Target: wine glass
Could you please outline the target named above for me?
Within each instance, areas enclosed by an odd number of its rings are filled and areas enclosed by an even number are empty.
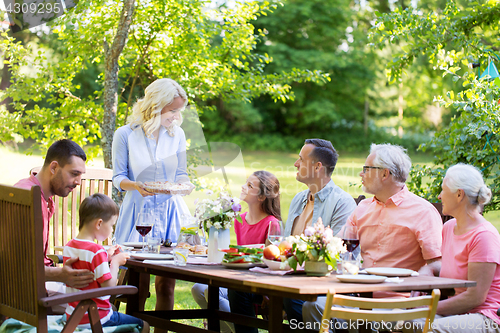
[[[268,232],[268,237],[267,237],[270,243],[275,245],[278,246],[281,242],[283,233],[282,222],[280,221],[271,221],[269,225]]]
[[[342,237],[343,242],[346,247],[348,252],[349,252],[349,259],[353,259],[353,253],[359,245],[358,230],[356,225],[354,225],[346,224],[344,228],[343,239]]]
[[[142,237],[142,252],[147,252],[145,246],[145,237],[152,229],[153,225],[155,221],[153,214],[144,212],[140,212],[138,216],[136,223],[136,229]]]

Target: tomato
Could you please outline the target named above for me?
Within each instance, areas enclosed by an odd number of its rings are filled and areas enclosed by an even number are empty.
[[[227,253],[238,253],[238,249],[234,248],[230,248],[228,249],[220,249],[220,251]]]

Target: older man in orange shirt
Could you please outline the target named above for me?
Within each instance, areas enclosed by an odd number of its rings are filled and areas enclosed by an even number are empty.
[[[442,231],[442,221],[440,215],[432,204],[410,192],[405,185],[411,166],[411,160],[402,147],[390,144],[372,145],[361,174],[364,193],[374,194],[373,198],[362,200],[348,220],[347,224],[357,225],[364,268],[373,267],[393,267],[410,269],[418,271],[422,266],[441,259]],[[304,302],[302,311],[304,320],[312,329],[314,323],[319,326],[325,304],[325,297],[321,297],[315,302]]]

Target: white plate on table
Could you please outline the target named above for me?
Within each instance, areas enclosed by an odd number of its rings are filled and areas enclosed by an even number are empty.
[[[415,271],[408,269],[399,268],[383,267],[374,267],[370,268],[366,268],[365,270],[368,274],[385,276],[390,277],[400,277],[411,276]]]
[[[148,253],[131,253],[130,256],[135,259],[150,260],[167,260],[172,259],[174,258],[172,254],[168,254]]]
[[[263,258],[262,259],[263,261],[267,266],[269,268],[272,270],[281,270],[287,271],[291,269],[287,261],[286,265],[282,270],[281,265],[281,262],[279,261],[270,260]]]
[[[342,282],[353,283],[380,283],[384,282],[387,277],[388,276],[367,275],[336,275],[337,279]]]
[[[260,263],[232,263],[222,262],[222,265],[228,268],[241,269],[247,269],[258,266],[262,266],[264,264]]]
[[[123,251],[129,251],[133,249],[134,248],[130,246],[120,245]],[[103,246],[106,251],[113,245],[103,245]]]
[[[124,242],[120,245],[122,245],[130,247],[138,248],[142,248],[143,244],[142,242]],[[147,246],[147,243],[146,244]]]

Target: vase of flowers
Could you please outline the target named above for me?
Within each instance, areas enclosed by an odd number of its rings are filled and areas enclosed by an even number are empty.
[[[336,269],[336,262],[340,257],[340,253],[347,251],[341,239],[333,235],[333,232],[329,226],[324,227],[321,217],[317,222],[312,226],[307,227],[302,235],[298,236],[288,236],[287,241],[293,245],[287,260],[291,268],[296,270],[298,265],[304,264],[304,269],[308,275],[315,276],[324,276],[329,275],[332,270]]]
[[[208,262],[221,262],[223,257],[224,253],[217,249],[229,248],[230,240],[230,232],[231,222],[236,218],[241,220],[239,214],[241,207],[239,199],[231,197],[226,191],[221,191],[218,195],[216,199],[204,199],[196,204],[195,216],[200,222],[200,226],[208,237]],[[211,191],[207,191],[208,196],[214,193]]]

